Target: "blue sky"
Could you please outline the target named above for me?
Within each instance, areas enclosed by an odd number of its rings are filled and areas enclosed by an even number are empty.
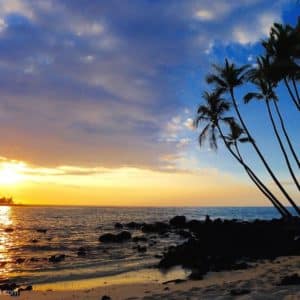
[[[132,0],[128,1],[103,1],[51,0],[47,1],[13,0],[0,0],[0,124],[1,148],[0,155],[3,159],[21,161],[38,168],[55,168],[63,165],[87,168],[113,168],[129,167],[153,170],[159,172],[192,172],[200,170],[216,170],[230,174],[240,180],[248,182],[243,172],[221,146],[216,154],[206,146],[200,149],[197,143],[197,132],[190,127],[197,106],[201,101],[201,93],[207,88],[204,79],[212,63],[223,62],[225,57],[239,64],[254,63],[253,58],[262,51],[259,43],[267,34],[273,21],[295,23],[300,12],[298,1],[271,1],[249,0],[229,2],[224,0],[214,1],[203,0],[167,1]],[[278,152],[276,142],[272,136],[263,103],[254,103],[242,108],[251,129],[262,144],[270,162],[277,165],[278,174],[285,180],[287,174]],[[281,105],[294,141],[299,150],[299,117],[291,103],[281,101]],[[263,174],[263,170],[250,150],[245,149],[245,154],[256,168]],[[278,92],[285,97],[285,91]],[[239,96],[246,91],[240,90]]]

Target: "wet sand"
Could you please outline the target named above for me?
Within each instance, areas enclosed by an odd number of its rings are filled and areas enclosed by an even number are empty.
[[[212,272],[206,275],[203,280],[195,281],[190,280],[179,283],[172,282],[167,284],[150,276],[141,277],[139,273],[136,273],[136,277],[123,275],[118,278],[109,278],[94,279],[94,287],[88,287],[92,283],[87,283],[85,288],[82,282],[80,284],[75,281],[67,290],[61,290],[63,285],[57,283],[50,286],[42,285],[33,287],[34,291],[24,292],[16,299],[25,300],[47,300],[71,300],[75,299],[96,300],[102,299],[105,294],[113,299],[126,299],[130,300],[139,299],[241,299],[273,299],[282,299],[289,300],[300,299],[300,285],[280,286],[277,285],[280,279],[284,276],[300,272],[300,256],[296,257],[281,257],[273,261],[267,261],[256,263],[251,268],[244,270],[225,272]],[[236,289],[243,290],[248,290],[250,293],[238,296],[232,296],[231,291]],[[9,296],[1,295],[0,299],[13,299]],[[95,287],[98,279],[99,286]],[[66,284],[63,288],[67,288]]]

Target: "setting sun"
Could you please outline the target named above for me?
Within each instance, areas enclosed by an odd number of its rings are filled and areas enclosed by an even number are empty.
[[[0,184],[6,185],[10,185],[19,183],[22,180],[23,176],[22,171],[24,168],[24,164],[22,163],[4,163],[0,169]]]

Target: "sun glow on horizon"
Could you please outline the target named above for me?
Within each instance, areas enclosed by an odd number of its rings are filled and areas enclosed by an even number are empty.
[[[22,172],[25,168],[25,164],[24,163],[16,162],[6,162],[1,165],[0,170],[0,184],[5,185],[14,185],[19,183],[23,180],[23,176]]]

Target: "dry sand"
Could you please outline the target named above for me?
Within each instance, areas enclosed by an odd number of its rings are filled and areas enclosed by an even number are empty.
[[[86,288],[82,289],[81,285],[76,291],[76,282],[73,290],[68,290],[60,291],[61,286],[54,287],[50,292],[48,286],[34,286],[34,291],[28,292],[22,292],[20,297],[15,298],[22,300],[72,300],[76,299],[93,300],[100,300],[105,295],[110,296],[112,300],[123,299],[133,300],[138,299],[216,299],[238,299],[242,300],[251,299],[271,300],[282,299],[289,300],[300,299],[300,285],[290,286],[276,286],[281,277],[300,272],[300,257],[282,257],[270,262],[271,261],[257,263],[251,268],[244,270],[228,272],[210,273],[203,280],[197,281],[188,281],[176,284],[174,283],[163,284],[149,279],[142,282],[139,280],[130,279],[131,283],[125,280],[109,280],[106,282],[101,282],[101,287]],[[232,289],[248,289],[252,292],[246,295],[233,297],[229,294]],[[11,299],[11,296],[5,296],[1,295],[0,299]]]

